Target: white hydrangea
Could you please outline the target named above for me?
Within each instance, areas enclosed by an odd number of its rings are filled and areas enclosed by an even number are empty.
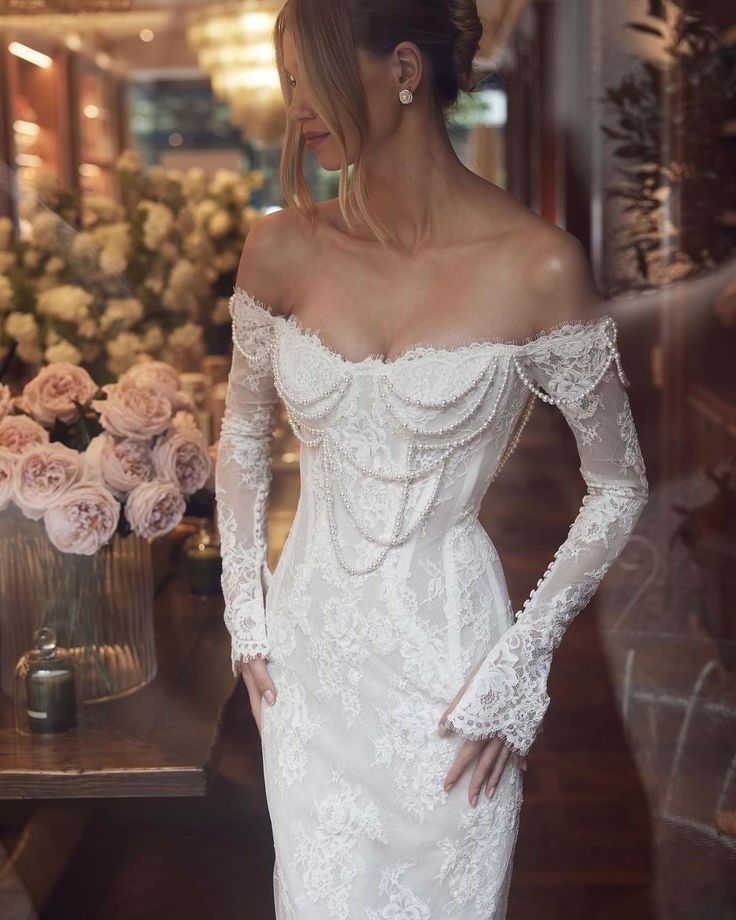
[[[126,149],[121,153],[116,162],[116,168],[118,172],[138,173],[142,172],[144,167],[143,161],[137,152],[131,149]]]
[[[143,304],[136,298],[111,298],[107,303],[106,307],[100,319],[100,330],[106,332],[114,325],[119,324],[123,329],[127,329],[134,325],[141,320],[144,314]]]
[[[204,229],[213,215],[217,212],[218,208],[217,203],[210,199],[205,199],[197,204],[194,209],[194,218],[195,224],[198,229]]]
[[[145,200],[140,203],[139,208],[146,212],[143,229],[144,239],[144,244],[148,250],[157,250],[169,232],[174,218],[172,211],[166,206],[158,202]]]
[[[165,345],[165,337],[162,329],[158,326],[149,326],[142,335],[142,345],[145,351],[149,353],[156,353]]]
[[[81,322],[78,328],[79,335],[84,339],[95,339],[98,335],[100,330],[97,322],[93,318],[89,318]]]
[[[82,359],[82,354],[74,345],[65,339],[61,340],[45,349],[44,356],[45,361],[50,364],[63,362],[78,365]]]
[[[229,232],[232,227],[232,220],[229,214],[223,209],[219,209],[210,218],[207,225],[209,234],[216,239],[222,238]]]
[[[217,197],[227,192],[236,186],[240,180],[239,174],[234,171],[221,169],[216,172],[214,177],[210,184],[209,188],[210,194]]]
[[[202,354],[204,349],[203,332],[203,328],[199,325],[188,321],[172,331],[169,336],[168,341],[169,347],[174,351],[182,351],[194,355]]]
[[[40,293],[37,302],[39,313],[67,322],[73,322],[78,324],[89,316],[89,308],[93,301],[93,296],[83,289],[74,285],[58,285]]]
[[[108,366],[110,371],[117,375],[121,375],[137,362],[140,354],[145,350],[140,336],[129,332],[123,332],[106,343],[105,348],[109,357]]]
[[[7,315],[5,326],[5,331],[6,335],[20,344],[30,344],[38,342],[39,334],[39,326],[34,316],[30,313],[12,312]]]
[[[115,200],[106,196],[90,194],[84,197],[85,215],[85,224],[87,226],[100,220],[107,222],[119,221],[122,216],[122,208]]]
[[[42,210],[33,216],[30,222],[31,224],[32,242],[39,249],[45,251],[52,251],[57,247],[58,241],[58,235],[62,222],[60,217],[54,212],[47,210]]]

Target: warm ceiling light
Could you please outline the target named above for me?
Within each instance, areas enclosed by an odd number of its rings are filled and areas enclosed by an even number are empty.
[[[88,104],[84,106],[83,111],[84,116],[90,119],[98,118],[100,114],[100,110],[98,106],[94,104]]]
[[[100,173],[100,168],[98,165],[89,163],[82,163],[79,167],[79,174],[84,177],[89,178],[97,177]]]
[[[16,134],[20,134],[35,138],[40,132],[40,127],[37,123],[19,119],[13,123],[13,129]]]
[[[283,95],[274,59],[273,30],[277,13],[284,6],[282,0],[236,0],[218,5],[204,7],[190,14],[187,32],[188,39],[196,51],[200,68],[209,75],[215,96],[227,101],[233,123],[239,125],[250,141],[261,147],[276,146],[283,136],[286,121]]]
[[[98,66],[102,69],[106,69],[110,67],[112,60],[111,56],[105,52],[99,52],[95,57],[95,61]]]
[[[42,68],[47,68],[51,66],[53,62],[51,57],[19,42],[13,41],[7,46],[10,53],[26,61]]]
[[[140,40],[145,43],[149,43],[153,41],[155,37],[155,34],[152,29],[148,28],[144,28],[140,30],[139,35]]]
[[[75,33],[71,33],[65,37],[65,44],[68,49],[72,51],[79,51],[82,47],[82,42],[81,37]]]

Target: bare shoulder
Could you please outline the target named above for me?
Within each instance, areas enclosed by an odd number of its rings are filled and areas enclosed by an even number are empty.
[[[585,247],[574,235],[536,216],[523,235],[524,256],[523,265],[534,310],[536,333],[565,322],[583,320],[593,317],[603,298],[596,283]]]
[[[242,249],[237,276],[237,285],[268,306],[276,313],[288,314],[289,293],[288,289],[289,279],[307,263],[309,243],[305,220],[292,209],[284,208],[269,213],[258,219],[248,232]]]

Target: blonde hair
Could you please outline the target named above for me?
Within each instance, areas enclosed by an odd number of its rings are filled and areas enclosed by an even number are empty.
[[[368,108],[355,50],[360,48],[379,57],[387,55],[403,40],[413,41],[420,49],[428,66],[435,109],[444,117],[456,107],[460,90],[472,92],[476,84],[472,64],[483,30],[474,0],[287,0],[277,16],[274,32],[276,62],[285,102],[290,103],[292,91],[284,61],[283,46],[285,30],[290,29],[301,65],[300,78],[308,87],[314,108],[341,149],[338,202],[347,226],[354,230],[356,219],[365,223],[381,243],[391,242],[391,232],[372,211],[368,201],[363,152],[367,132]],[[285,204],[314,222],[318,213],[302,170],[304,139],[298,126],[288,121],[280,165],[280,182]],[[350,126],[359,141],[351,176],[348,163],[346,125]]]

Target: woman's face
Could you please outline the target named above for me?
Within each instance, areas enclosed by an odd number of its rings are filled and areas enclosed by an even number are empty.
[[[370,57],[359,48],[356,53],[361,77],[368,105],[369,122],[365,147],[367,151],[383,142],[397,130],[404,106],[399,102],[398,91],[406,82],[407,65],[404,59],[407,45],[409,58],[417,57],[412,50],[415,46],[403,43],[389,59],[383,60]],[[315,111],[306,82],[299,79],[299,63],[291,32],[287,29],[284,34],[283,57],[293,95],[287,114],[305,137],[307,148],[317,156],[321,166],[327,170],[340,170],[340,149],[337,143]],[[352,164],[356,158],[358,139],[351,123],[343,126],[347,136],[348,164]],[[418,80],[414,79],[411,87],[416,86]]]

